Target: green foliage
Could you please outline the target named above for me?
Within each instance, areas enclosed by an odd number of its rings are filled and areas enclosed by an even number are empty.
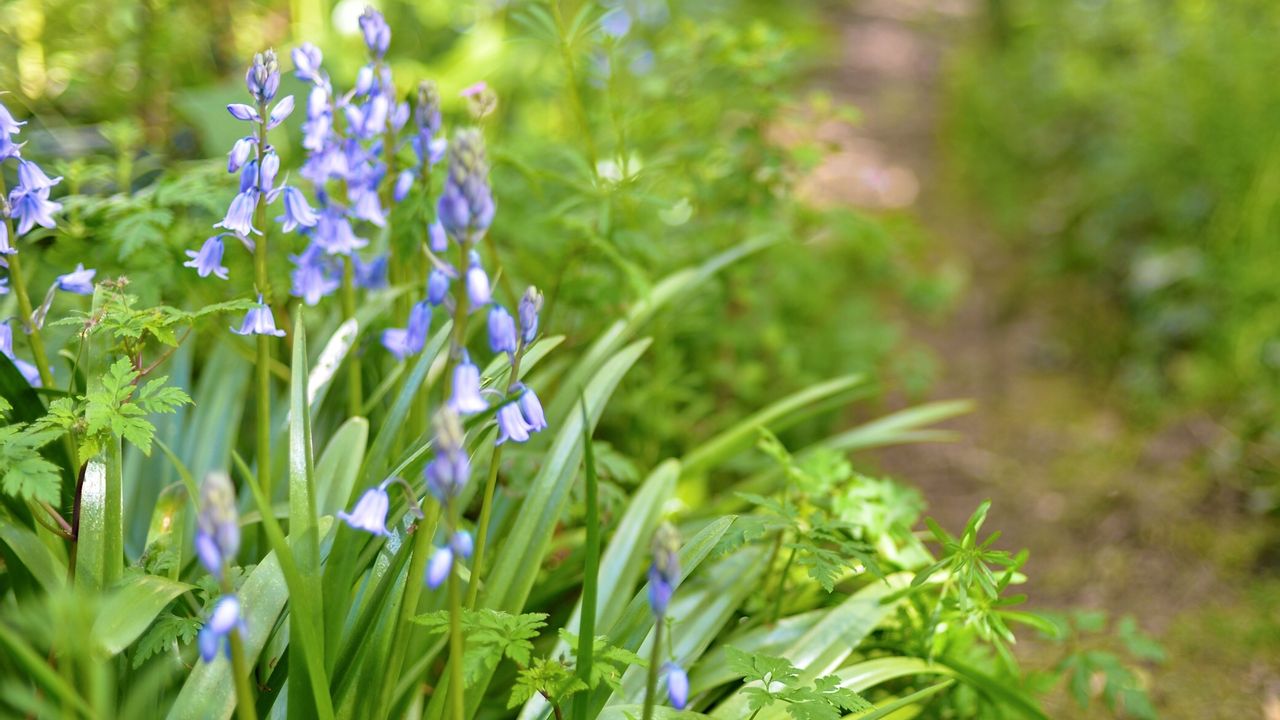
[[[872,709],[872,705],[854,691],[841,687],[839,677],[827,676],[816,678],[811,685],[802,684],[799,670],[784,658],[744,652],[728,645],[725,649],[729,669],[748,683],[744,689],[749,699],[749,708],[753,714],[778,702],[785,703],[787,712],[796,720],[837,720],[848,713]]]
[[[542,613],[529,613],[516,615],[486,608],[475,610],[465,610],[462,619],[462,626],[467,639],[468,649],[464,672],[465,681],[469,687],[486,672],[490,672],[505,656],[522,668],[530,666],[533,647],[532,641],[538,637],[540,629],[545,627],[547,615]],[[415,617],[412,621],[425,627],[430,634],[446,635],[449,631],[450,619],[448,611],[440,610]]]
[[[5,494],[18,498],[52,503],[58,501],[62,477],[59,468],[41,454],[40,449],[60,436],[61,432],[55,429],[47,429],[40,425],[29,425],[19,423],[0,427],[0,487]]]
[[[132,656],[131,667],[138,668],[153,656],[174,651],[181,651],[182,646],[191,645],[204,623],[197,618],[180,616],[169,613],[160,616],[148,631],[140,638]]]

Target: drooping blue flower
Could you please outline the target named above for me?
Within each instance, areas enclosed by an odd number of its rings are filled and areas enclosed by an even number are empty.
[[[680,580],[679,550],[680,542],[679,535],[673,526],[664,522],[655,532],[652,547],[653,561],[648,572],[649,588],[649,600],[654,614],[660,619],[665,615],[676,586]]]
[[[488,164],[486,159],[483,137],[477,129],[472,128],[458,132],[450,146],[449,171],[442,194],[438,202],[438,216],[446,231],[460,242],[469,242],[479,239],[492,223],[495,207],[488,179]]]
[[[519,382],[515,387],[521,394],[518,400],[520,410],[531,432],[539,432],[547,427],[547,423],[541,403],[533,389]]]
[[[495,353],[502,353],[515,354],[518,344],[514,320],[505,308],[495,302],[491,307],[488,317],[488,332],[491,349]]]
[[[86,295],[92,294],[94,290],[93,280],[97,270],[84,268],[83,263],[79,263],[72,272],[58,276],[56,280],[56,285],[59,290],[75,294]]]
[[[449,545],[452,551],[458,556],[464,558],[469,558],[473,555],[474,545],[473,539],[470,533],[464,530],[457,530],[451,535]]]
[[[26,125],[25,121],[18,122],[1,102],[0,105],[0,135],[10,136],[19,132],[22,125]]]
[[[448,238],[447,234],[439,221],[433,221],[428,228],[429,246],[432,252],[439,254],[445,253],[448,249]]]
[[[61,203],[49,201],[49,188],[30,189],[20,184],[12,190],[9,196],[10,216],[19,221],[15,231],[18,235],[24,235],[36,225],[51,229],[57,226],[52,215],[62,209]]]
[[[351,513],[339,510],[337,517],[347,523],[351,528],[364,531],[381,536],[389,536],[390,532],[386,528],[386,520],[389,507],[389,496],[386,490],[387,481],[365,491],[357,502]]]
[[[384,346],[399,360],[403,360],[408,357],[419,353],[425,345],[430,324],[431,316],[431,305],[425,301],[420,301],[412,307],[406,328],[389,328],[383,332],[382,341]]]
[[[254,188],[250,188],[237,194],[231,203],[223,220],[213,226],[220,227],[244,237],[253,234],[263,234],[253,226],[252,222],[257,200],[257,192]]]
[[[283,203],[285,215],[276,219],[282,223],[282,230],[289,233],[298,227],[312,227],[317,224],[318,218],[315,212],[308,203],[302,192],[296,188],[289,186],[282,188]]]
[[[311,306],[338,289],[341,285],[337,270],[327,259],[322,249],[313,242],[302,254],[290,257],[294,264],[291,274],[291,294],[302,299],[306,305]]]
[[[416,177],[412,170],[403,170],[398,174],[394,189],[393,196],[396,202],[401,202],[407,197],[410,190]]]
[[[500,445],[509,440],[520,443],[529,441],[531,427],[526,421],[517,402],[510,402],[500,408],[497,413],[497,425],[500,433],[494,445]]]
[[[379,227],[386,227],[386,216],[377,192],[376,184],[350,186],[348,190],[348,196],[352,204],[349,213],[352,218],[367,221]]]
[[[435,420],[434,459],[423,469],[427,486],[432,495],[442,502],[446,502],[457,495],[466,484],[469,478],[470,470],[469,457],[463,444],[464,438],[460,421],[457,414],[447,406],[437,413]]]
[[[663,668],[667,677],[668,697],[672,707],[678,710],[684,709],[687,704],[689,689],[689,679],[686,672],[679,664],[670,661],[664,664]]]
[[[273,99],[278,89],[281,77],[275,51],[270,49],[254,55],[253,61],[246,73],[245,79],[247,89],[257,102],[264,104]]]
[[[278,155],[272,150],[268,149],[262,159],[261,175],[258,181],[258,190],[263,193],[271,193],[274,187],[274,181],[278,173],[280,166],[280,160]],[[267,202],[271,202],[270,195]]]
[[[9,135],[0,132],[0,162],[16,157],[21,157],[21,147],[26,143],[14,143]]]
[[[274,322],[274,318],[271,308],[263,302],[263,296],[259,294],[256,306],[248,310],[240,328],[239,329],[231,328],[234,333],[241,335],[270,335],[278,337],[282,337],[286,334],[284,330],[277,329]]]
[[[349,219],[338,209],[331,207],[325,209],[320,213],[314,235],[316,243],[331,255],[348,255],[367,245],[368,241],[355,235]]]
[[[532,343],[537,335],[539,319],[539,314],[543,301],[542,293],[536,287],[530,286],[523,295],[518,306],[518,313],[520,321],[521,335],[523,342],[527,345]]]
[[[255,122],[259,122],[261,118],[256,109],[249,105],[241,103],[232,103],[227,105],[228,112],[235,118],[242,121]]]
[[[199,251],[187,250],[186,254],[191,259],[184,263],[184,267],[196,268],[199,277],[207,277],[211,275],[224,280],[228,279],[228,269],[222,265],[222,260],[224,251],[223,234],[218,234],[207,239],[202,245]]]
[[[469,300],[473,308],[478,308],[488,304],[491,300],[491,289],[487,275],[480,263],[479,255],[475,251],[471,252],[470,266],[467,271],[466,280]]]
[[[438,268],[434,268],[429,275],[427,289],[428,297],[428,301],[435,305],[440,305],[444,300],[447,295],[450,283],[450,278],[445,272]]]
[[[237,140],[228,154],[228,161],[227,172],[233,173],[239,170],[248,162],[256,144],[256,138],[252,136],[246,136]]]
[[[466,415],[481,412],[487,409],[488,405],[481,395],[480,390],[480,376],[478,367],[464,356],[464,360],[455,367],[453,378],[453,393],[449,403],[450,407],[459,414]]]
[[[428,563],[425,578],[426,583],[432,590],[440,587],[448,578],[452,570],[453,558],[453,552],[450,547],[446,546],[435,549]]]
[[[221,579],[225,568],[234,562],[240,543],[240,529],[234,488],[228,475],[215,471],[206,476],[200,490],[200,512],[197,518],[197,527],[195,537],[195,546],[197,557],[207,570],[216,578]]]
[[[384,253],[375,257],[367,263],[361,260],[358,254],[351,254],[353,264],[354,280],[356,286],[366,290],[378,290],[387,287],[388,263],[388,256]]]
[[[38,369],[33,365],[17,357],[14,352],[13,346],[12,330],[7,321],[0,322],[0,352],[10,359],[31,387],[41,387],[41,379]]]
[[[363,34],[365,43],[371,53],[377,58],[381,58],[388,51],[391,35],[391,31],[386,21],[381,13],[371,7],[367,7],[359,19],[359,25]]]
[[[323,55],[320,48],[309,42],[305,42],[298,47],[294,48],[291,54],[295,70],[295,75],[300,81],[319,84],[324,80],[321,70]]]
[[[350,133],[356,137],[367,140],[377,137],[386,131],[389,114],[391,109],[389,102],[385,96],[375,95],[366,103],[362,105],[348,104],[344,109]]]
[[[246,628],[242,615],[239,600],[234,594],[223,595],[215,604],[209,619],[198,633],[198,644],[202,659],[207,663],[213,661],[222,649],[230,658],[230,646],[229,635],[233,632],[245,632]]]
[[[0,222],[0,259],[5,255],[15,254],[18,251],[10,243],[7,223]]]
[[[19,186],[24,188],[28,191],[33,191],[51,188],[62,180],[61,176],[50,179],[36,163],[25,160],[20,160],[18,166]]]

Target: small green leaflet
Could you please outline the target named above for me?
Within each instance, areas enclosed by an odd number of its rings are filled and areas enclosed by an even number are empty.
[[[203,624],[199,618],[178,616],[170,612],[160,616],[147,632],[139,640],[132,657],[132,667],[136,669],[153,656],[166,652],[178,645],[190,644],[196,637]]]
[[[817,677],[812,686],[797,686],[801,671],[784,658],[744,652],[730,646],[725,648],[729,668],[749,685],[742,690],[747,695],[749,708],[753,713],[777,702],[785,702],[787,712],[796,720],[838,720],[851,712],[872,709],[872,705],[854,691],[839,687],[839,678],[832,676]]]
[[[0,486],[4,493],[21,499],[54,503],[58,502],[61,483],[61,476],[58,467],[43,457],[39,452],[40,448],[60,436],[62,431],[21,424],[0,427]]]
[[[146,455],[150,455],[155,428],[145,417],[154,413],[172,413],[180,406],[191,402],[190,397],[179,388],[165,386],[168,377],[155,378],[139,388],[133,384],[140,375],[127,358],[120,358],[102,379],[102,388],[85,397],[85,456],[91,456],[99,449],[101,438],[108,434],[118,435],[136,446]]]
[[[487,608],[475,610],[465,610],[462,619],[463,630],[467,641],[464,666],[464,682],[468,685],[491,671],[503,657],[508,658],[523,668],[530,664],[533,647],[532,640],[538,637],[540,629],[545,626],[546,613],[531,613],[516,615]],[[449,632],[450,618],[447,611],[442,610],[417,616],[412,621],[425,627],[430,634],[445,634]]]
[[[647,662],[634,653],[610,644],[607,636],[594,636],[589,688],[594,689],[602,682],[615,691],[619,690],[621,676],[629,666],[647,667]],[[561,628],[559,636],[571,648],[578,648],[578,636]]]

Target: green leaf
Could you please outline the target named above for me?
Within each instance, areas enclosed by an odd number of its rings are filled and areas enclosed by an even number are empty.
[[[949,679],[939,683],[883,705],[868,713],[854,716],[858,720],[879,720],[887,717],[901,709],[921,702],[947,689],[955,684],[955,680]]]
[[[351,499],[352,492],[365,454],[368,439],[369,421],[362,417],[353,417],[346,420],[331,437],[315,466],[315,483],[317,490],[317,511],[319,515],[331,515],[346,508]]]
[[[45,544],[35,532],[8,521],[0,521],[0,541],[7,545],[22,565],[35,579],[46,592],[51,592],[63,586],[67,575],[66,559],[60,554],[61,544],[56,551]]]
[[[94,642],[109,655],[118,654],[128,647],[146,630],[165,607],[182,593],[191,590],[194,586],[154,575],[135,575],[124,579],[120,585],[112,589],[93,624],[91,635]]]
[[[142,635],[132,656],[131,667],[137,669],[153,656],[168,652],[179,645],[188,645],[195,640],[203,624],[198,618],[179,616],[169,613],[160,615],[147,632]]]

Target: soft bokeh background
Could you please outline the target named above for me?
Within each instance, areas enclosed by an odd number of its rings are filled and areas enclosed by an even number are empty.
[[[626,37],[593,53],[585,71],[593,139],[586,147],[560,79],[558,50],[527,3],[385,0],[396,77],[437,79],[452,117],[464,117],[459,89],[484,79],[501,98],[492,136],[500,217],[493,234],[527,278],[547,279],[547,324],[580,344],[643,290],[673,270],[753,237],[789,240],[728,271],[714,288],[658,322],[651,356],[611,407],[601,433],[616,450],[601,460],[623,488],[641,468],[770,400],[838,372],[867,371],[879,381],[873,412],[926,398],[972,397],[976,412],[954,424],[960,441],[884,452],[874,468],[920,487],[935,514],[953,528],[986,496],[1008,546],[1031,548],[1028,591],[1036,607],[1099,609],[1155,634],[1165,652],[1146,647],[1146,682],[1163,717],[1280,719],[1280,483],[1280,42],[1280,5],[1267,0],[863,0],[774,3],[766,0],[614,0],[633,20]],[[0,89],[10,110],[27,118],[31,156],[50,159],[72,192],[138,191],[129,201],[71,204],[66,233],[84,243],[59,243],[49,253],[139,267],[130,279],[143,298],[175,298],[194,290],[177,263],[198,242],[235,181],[201,159],[221,156],[237,130],[220,106],[238,93],[247,58],[267,46],[286,52],[303,37],[325,47],[327,66],[344,86],[364,58],[355,23],[365,1],[0,0]],[[613,176],[607,223],[578,201],[593,161],[600,176]],[[827,414],[790,431],[811,440],[850,419]],[[1058,650],[1027,639],[1019,648],[1029,663],[1051,666]],[[1056,716],[1077,716],[1064,691]]]

